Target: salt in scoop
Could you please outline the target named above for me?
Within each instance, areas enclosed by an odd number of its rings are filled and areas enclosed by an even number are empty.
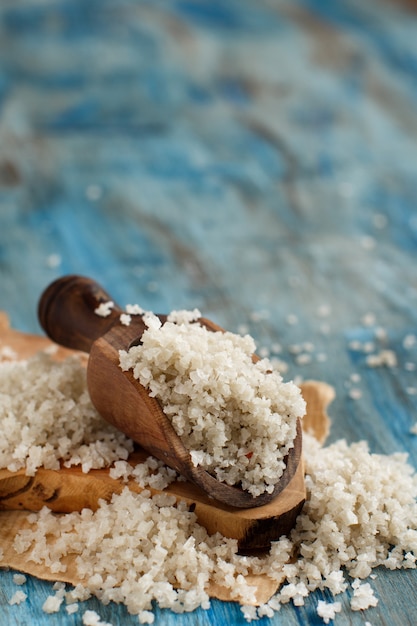
[[[263,493],[255,497],[237,486],[231,486],[218,480],[200,466],[194,466],[189,452],[176,432],[157,399],[149,396],[148,392],[133,375],[131,370],[123,371],[119,364],[119,350],[126,350],[139,343],[146,326],[141,315],[132,315],[130,324],[126,325],[121,322],[122,309],[113,303],[109,314],[103,317],[96,313],[99,306],[111,302],[112,298],[100,285],[90,278],[70,274],[58,279],[48,286],[41,296],[38,308],[39,321],[46,333],[54,342],[69,348],[90,353],[87,368],[87,384],[92,403],[103,418],[123,432],[148,452],[159,459],[205,491],[211,497],[222,503],[238,508],[251,508],[267,504],[283,491],[295,474],[301,459],[302,435],[300,420],[297,421],[297,432],[294,444],[285,459],[285,468],[272,493]],[[220,327],[204,317],[197,321],[212,331],[222,331]],[[166,315],[158,315],[163,324],[166,320]]]

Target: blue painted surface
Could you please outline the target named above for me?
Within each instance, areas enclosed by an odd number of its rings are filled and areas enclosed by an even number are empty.
[[[165,0],[6,0],[0,9],[0,308],[8,312],[15,328],[39,333],[36,311],[38,296],[51,279],[72,271],[97,278],[121,304],[135,302],[159,312],[195,305],[220,325],[235,331],[245,324],[261,348],[282,344],[283,350],[278,356],[288,363],[288,378],[299,376],[327,381],[336,387],[331,438],[368,439],[372,450],[385,453],[404,450],[417,468],[417,438],[408,433],[417,416],[416,373],[405,364],[417,362],[417,346],[404,347],[404,338],[417,332],[416,252],[417,248],[417,14],[399,3],[352,0],[169,1]],[[417,573],[383,571],[373,583],[380,601],[377,608],[364,614],[348,612],[348,594],[336,624],[415,624]],[[30,602],[13,608],[6,601],[15,591],[10,571],[0,573],[0,624],[80,624],[80,616],[45,616],[40,609],[51,585],[30,578]],[[214,601],[210,611],[180,616],[156,609],[157,623],[172,626],[245,623],[236,605]],[[261,619],[261,625],[322,624],[314,611],[320,594],[313,594],[301,608],[286,606],[271,620]],[[364,353],[352,350],[352,341],[375,341],[375,352],[386,347],[397,353],[398,367],[369,369]],[[136,624],[122,607],[103,607],[93,599],[86,604],[113,624]],[[312,363],[300,365],[289,347],[313,342]],[[363,391],[360,401],[348,396],[352,386]],[[367,313],[375,314],[375,324],[369,327],[362,320]],[[386,329],[386,339],[374,338],[377,326]],[[323,304],[331,308],[331,316],[321,316]],[[361,374],[360,382],[352,383],[351,374]],[[297,324],[288,323],[289,315],[297,315]]]

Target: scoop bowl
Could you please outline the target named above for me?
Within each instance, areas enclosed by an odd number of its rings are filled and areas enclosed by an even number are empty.
[[[282,492],[294,476],[300,462],[302,449],[302,431],[300,421],[297,422],[297,432],[294,443],[285,460],[285,468],[272,493],[264,493],[256,497],[236,486],[231,486],[219,481],[201,467],[193,465],[190,454],[175,431],[158,400],[149,396],[147,389],[140,384],[131,371],[123,371],[119,365],[119,350],[126,350],[138,343],[146,327],[141,315],[133,315],[129,325],[122,324],[121,317],[123,310],[114,303],[108,315],[104,317],[97,314],[98,307],[114,299],[95,281],[84,276],[70,275],[58,279],[49,285],[41,296],[38,307],[39,321],[46,334],[56,343],[71,349],[89,353],[87,368],[87,384],[92,403],[103,418],[123,432],[150,454],[158,458],[205,491],[211,497],[227,505],[240,508],[251,508],[267,504]],[[197,321],[212,331],[223,330],[208,319],[201,318]],[[166,315],[158,315],[163,324],[166,320]]]

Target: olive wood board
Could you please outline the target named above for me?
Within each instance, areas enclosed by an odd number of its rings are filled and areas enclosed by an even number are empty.
[[[76,584],[81,581],[76,576],[75,563],[68,557],[67,571],[63,574],[53,574],[43,566],[26,560],[26,554],[18,555],[13,548],[13,539],[17,532],[28,524],[28,511],[36,511],[45,506],[58,513],[78,511],[85,507],[96,509],[100,499],[109,500],[112,494],[120,492],[126,485],[123,481],[110,478],[109,469],[93,470],[84,474],[80,467],[62,468],[58,471],[39,468],[34,476],[26,476],[25,471],[12,472],[0,468],[0,544],[3,550],[0,566],[14,568],[47,580],[56,580]],[[293,524],[296,516],[300,511],[305,498],[304,469],[301,462],[298,470],[285,490],[269,504],[251,509],[238,509],[213,501],[196,486],[188,482],[177,481],[168,486],[165,491],[186,502],[193,507],[198,520],[211,533],[218,531],[227,536],[236,538],[241,551],[250,551],[267,547],[272,539],[277,537],[277,527],[286,532]],[[329,419],[326,413],[327,407],[334,397],[334,389],[326,383],[308,380],[300,386],[307,405],[307,411],[303,421],[303,429],[313,434],[319,441],[324,442],[329,430]],[[16,359],[26,359],[38,351],[54,347],[54,358],[61,359],[75,352],[58,346],[45,337],[20,332],[10,328],[7,316],[0,311],[0,352],[5,346],[13,351]],[[264,576],[249,577],[258,590],[257,599],[259,603],[265,602],[276,591],[278,583]],[[211,596],[224,600],[231,600],[229,591],[213,584],[209,591]],[[128,462],[133,465],[144,461],[148,455],[145,451],[136,449],[129,457]],[[134,481],[128,481],[129,488],[136,492],[142,490]],[[79,352],[81,358],[86,360],[87,356]]]

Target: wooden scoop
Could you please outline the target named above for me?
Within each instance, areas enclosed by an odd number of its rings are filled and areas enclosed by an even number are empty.
[[[211,497],[232,507],[249,508],[265,505],[276,497],[291,481],[300,463],[302,438],[300,422],[297,426],[297,435],[293,447],[286,458],[286,467],[272,494],[265,493],[255,497],[236,486],[230,486],[217,480],[200,466],[194,467],[190,455],[157,400],[149,396],[147,390],[134,377],[132,371],[122,371],[119,365],[119,349],[127,350],[133,345],[137,345],[146,327],[141,315],[133,315],[130,325],[122,325],[120,318],[123,311],[115,304],[108,316],[102,317],[95,312],[100,304],[113,300],[97,283],[88,278],[77,276],[65,276],[52,283],[41,296],[38,313],[41,325],[49,337],[57,343],[69,348],[90,353],[87,369],[87,383],[92,402],[102,416],[153,455],[158,458],[204,490]],[[217,325],[201,317],[199,323],[214,331],[222,330]],[[159,316],[163,323],[167,316]]]

